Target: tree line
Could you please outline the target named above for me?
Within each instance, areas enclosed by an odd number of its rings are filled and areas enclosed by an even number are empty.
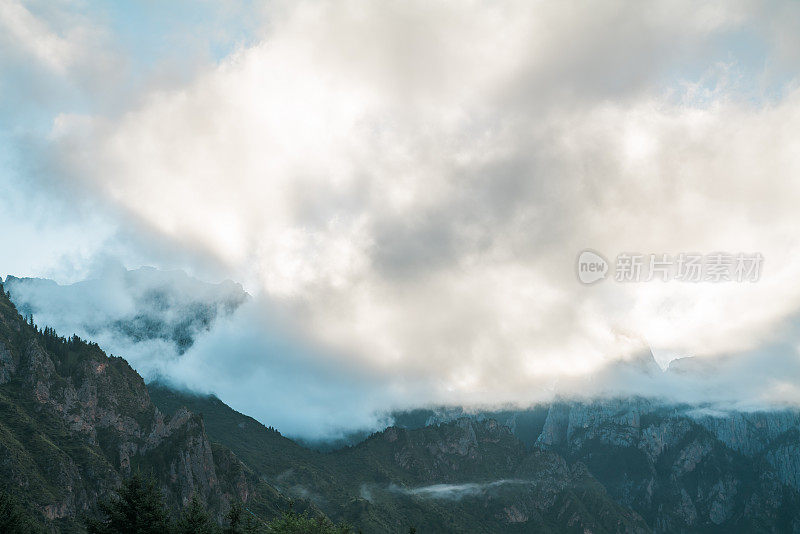
[[[352,529],[345,524],[336,525],[326,518],[313,518],[305,514],[299,514],[290,509],[277,518],[269,522],[262,521],[237,502],[233,503],[221,526],[211,516],[196,496],[185,506],[179,518],[173,519],[164,502],[164,497],[155,480],[135,473],[124,482],[115,495],[99,504],[96,516],[86,520],[88,534],[258,534],[262,533],[295,534],[352,534]]]
[[[91,517],[86,517],[84,525],[89,534],[356,534],[346,523],[337,525],[326,518],[313,518],[304,513],[300,515],[291,509],[271,521],[265,522],[253,515],[240,502],[233,503],[222,524],[218,524],[211,516],[197,497],[193,497],[177,518],[173,518],[165,504],[164,496],[153,478],[135,474],[124,482],[114,495],[98,504],[97,509]],[[33,519],[17,499],[9,493],[0,492],[0,531],[4,534],[41,534],[45,532],[41,525]]]

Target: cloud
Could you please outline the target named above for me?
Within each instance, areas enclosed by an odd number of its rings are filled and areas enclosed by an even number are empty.
[[[36,324],[51,326],[62,336],[75,334],[98,343],[107,353],[124,357],[147,381],[158,380],[179,388],[204,393],[214,393],[235,408],[279,429],[286,434],[312,441],[345,438],[349,432],[384,428],[392,422],[388,413],[395,406],[406,406],[409,398],[421,398],[424,392],[420,384],[411,384],[406,388],[389,377],[376,375],[354,365],[344,366],[328,360],[322,351],[301,337],[262,299],[248,299],[240,286],[229,281],[219,284],[203,283],[178,271],[160,271],[150,268],[129,271],[116,264],[107,264],[86,281],[62,286],[51,280],[8,277],[4,285],[22,314],[33,314]]]
[[[0,4],[0,23],[4,29],[4,39],[7,45],[17,44],[19,49],[46,67],[60,74],[66,72],[78,59],[83,53],[79,44],[73,37],[82,31],[77,28],[68,36],[62,36],[47,25],[45,21],[37,17],[21,2],[13,0],[3,0]]]
[[[535,481],[516,479],[501,479],[497,481],[473,483],[449,484],[439,484],[409,488],[394,484],[390,484],[385,490],[392,493],[425,499],[460,500],[466,497],[481,496],[494,489],[506,486],[533,485]],[[374,491],[378,488],[373,485],[364,484],[361,488],[361,496],[369,501],[373,501]]]
[[[162,377],[176,386],[207,393],[214,393],[234,408],[278,429],[287,435],[311,441],[342,439],[354,431],[382,429],[392,423],[388,412],[395,406],[405,406],[412,397],[421,398],[425,390],[419,382],[405,386],[402,381],[361,368],[354,364],[343,364],[329,358],[325,351],[304,339],[276,313],[271,310],[271,304],[254,300],[243,305],[232,315],[220,318],[209,332],[198,336],[194,344],[184,355],[162,366]]]
[[[160,271],[150,268],[129,271],[114,263],[107,263],[99,268],[88,280],[69,285],[60,285],[51,280],[7,277],[4,288],[11,293],[14,302],[22,314],[33,314],[37,324],[51,326],[62,336],[76,335],[97,342],[108,353],[125,357],[147,380],[159,377],[167,365],[188,350],[198,336],[212,327],[218,317],[230,315],[247,299],[247,295],[238,284],[228,281],[218,284],[203,283],[177,271]]]
[[[214,264],[258,297],[238,319],[257,331],[274,321],[291,334],[290,344],[267,327],[262,337],[226,322],[187,352],[172,371],[196,388],[208,383],[267,417],[279,413],[278,400],[291,394],[286,384],[307,383],[301,390],[319,405],[342,403],[368,425],[375,408],[405,402],[411,390],[419,403],[526,403],[594,381],[587,391],[647,391],[648,375],[629,384],[603,373],[649,344],[663,363],[676,356],[695,355],[714,362],[748,361],[731,368],[746,371],[763,357],[776,364],[765,376],[779,379],[778,370],[794,373],[793,352],[765,356],[795,317],[800,299],[796,212],[800,101],[796,66],[796,4],[762,5],[744,2],[646,4],[546,2],[462,3],[396,2],[382,4],[306,2],[269,4],[259,36],[181,84],[146,89],[122,112],[63,112],[55,120],[42,157],[52,163],[52,177],[107,204],[141,241],[169,244],[151,249],[152,264],[163,263],[167,249],[186,251],[187,268]],[[766,260],[758,283],[618,283],[608,280],[586,288],[575,278],[575,255],[588,247],[612,260],[618,253],[760,252]],[[308,404],[309,422],[285,422],[303,433],[322,424]],[[740,378],[721,369],[716,377],[720,393]],[[658,380],[657,391],[693,393]],[[778,401],[796,400],[794,392],[776,388]],[[765,389],[746,389],[753,402],[764,400]],[[237,365],[221,365],[220,353]],[[323,387],[328,372],[335,387]]]
[[[117,265],[108,265],[89,280],[67,286],[43,279],[7,279],[5,285],[22,314],[33,313],[38,324],[52,326],[62,335],[76,334],[98,342],[107,352],[124,357],[148,380],[159,380],[180,389],[215,394],[234,408],[250,415],[292,437],[312,442],[347,440],[354,434],[379,430],[394,423],[392,413],[422,407],[463,406],[468,413],[527,406],[563,398],[586,400],[638,396],[659,399],[669,403],[690,403],[715,411],[743,410],[747,411],[800,405],[800,391],[792,378],[800,375],[800,358],[794,345],[779,342],[748,352],[714,358],[690,358],[673,361],[663,372],[645,346],[630,358],[611,363],[591,373],[529,380],[532,390],[522,397],[518,391],[459,392],[450,390],[444,377],[436,375],[409,377],[388,370],[377,370],[346,358],[332,358],[329,347],[314,345],[282,310],[263,297],[247,300],[235,283],[206,284],[180,273],[143,269],[128,272]],[[487,488],[469,487],[419,489],[420,496],[458,498]],[[780,337],[796,338],[791,331]]]
[[[0,262],[5,272],[20,276],[44,276],[64,282],[80,281],[93,273],[97,265],[111,259],[129,266],[155,265],[166,269],[180,267],[190,272],[202,271],[206,278],[218,280],[227,278],[207,255],[202,258],[190,248],[144,230],[141,222],[127,216],[103,197],[65,177],[60,161],[53,157],[51,134],[58,115],[67,114],[77,119],[90,112],[114,117],[125,113],[150,91],[183,86],[202,68],[211,68],[219,58],[247,42],[254,28],[264,23],[257,12],[243,16],[244,2],[182,2],[134,4],[58,1],[53,2],[4,0],[0,2],[0,192]]]

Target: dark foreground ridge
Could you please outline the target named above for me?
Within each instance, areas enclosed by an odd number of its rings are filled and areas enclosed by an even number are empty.
[[[75,337],[67,339],[25,320],[3,292],[0,301],[0,511],[9,510],[19,519],[55,532],[83,532],[86,523],[130,476],[152,476],[169,518],[176,521],[202,509],[214,523],[225,523],[237,505],[260,525],[278,519],[290,507],[309,518],[308,528],[318,520],[345,522],[366,533],[446,532],[800,532],[800,419],[796,412],[716,415],[634,399],[583,404],[558,403],[535,410],[477,416],[426,414],[424,422],[388,428],[355,445],[325,455],[301,446],[251,418],[232,410],[217,398],[181,393],[153,383],[149,388],[123,358],[108,357],[98,346]]]

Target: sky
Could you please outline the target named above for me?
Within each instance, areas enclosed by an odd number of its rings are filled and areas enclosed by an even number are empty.
[[[623,384],[610,370],[650,349],[663,367],[676,358],[695,357],[707,381],[662,385],[656,391],[679,398],[710,398],[753,405],[800,402],[796,325],[800,302],[797,199],[800,195],[799,2],[367,2],[122,2],[0,0],[0,272],[70,283],[97,276],[111,265],[179,269],[206,281],[236,280],[254,297],[245,315],[214,330],[172,370],[178,379],[219,392],[247,408],[276,406],[292,392],[264,393],[264,381],[277,376],[275,354],[287,359],[309,403],[307,430],[331,415],[318,405],[350,410],[363,405],[364,421],[386,407],[431,403],[526,403],[569,391],[649,391],[655,386],[637,374]],[[712,256],[719,253],[762,257],[757,281],[615,281],[620,255]],[[588,286],[576,276],[576,257],[589,248],[608,261],[608,277]],[[228,359],[254,366],[246,387],[208,362],[223,351]],[[262,332],[289,332],[279,344]]]

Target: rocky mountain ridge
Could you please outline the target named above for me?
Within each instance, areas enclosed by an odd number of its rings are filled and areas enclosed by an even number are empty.
[[[726,426],[717,421],[721,414],[710,415],[645,399],[614,399],[594,402],[561,402],[527,411],[468,414],[464,410],[426,411],[396,418],[402,423],[421,422],[430,424],[391,427],[355,445],[330,453],[300,459],[295,453],[259,455],[256,450],[248,460],[266,473],[277,473],[270,480],[290,496],[312,498],[330,517],[352,521],[366,532],[400,532],[403,520],[428,527],[431,532],[467,531],[486,532],[569,531],[565,524],[582,525],[592,532],[799,532],[800,496],[795,486],[785,482],[781,463],[769,463],[767,456],[796,442],[791,429],[781,432],[777,429],[794,421],[790,413],[741,414]],[[256,439],[242,434],[233,439],[219,421],[238,420],[237,427],[259,429],[256,423],[226,407],[216,398],[162,390],[155,393],[156,404],[163,405],[165,393],[173,410],[184,402],[207,415],[213,436],[238,451]],[[728,445],[741,431],[744,420],[750,433],[771,424],[775,438],[750,457]],[[583,511],[567,521],[565,511],[572,505]],[[431,421],[444,413],[451,417],[444,421]],[[601,523],[602,517],[614,518],[610,524]]]
[[[109,357],[96,345],[77,338],[61,338],[48,328],[41,330],[20,316],[4,291],[0,297],[0,411],[0,478],[4,489],[20,496],[32,512],[54,527],[72,525],[134,470],[155,473],[169,501],[177,509],[197,494],[217,515],[221,515],[233,499],[246,502],[257,495],[262,508],[277,510],[287,503],[275,490],[264,485],[230,451],[213,446],[206,433],[202,417],[183,409],[167,417],[152,404],[144,380],[121,358]]]
[[[798,500],[800,414],[795,410],[744,412],[723,412],[702,406],[676,405],[654,399],[628,398],[588,401],[561,401],[528,410],[467,413],[458,408],[433,410],[416,416],[418,422],[422,416],[428,425],[466,417],[478,421],[496,419],[525,441],[530,449],[557,453],[569,463],[580,462],[607,489],[615,501],[638,512],[656,532],[690,531],[714,531],[726,524],[757,531],[764,529],[791,532],[799,530],[800,504]]]

